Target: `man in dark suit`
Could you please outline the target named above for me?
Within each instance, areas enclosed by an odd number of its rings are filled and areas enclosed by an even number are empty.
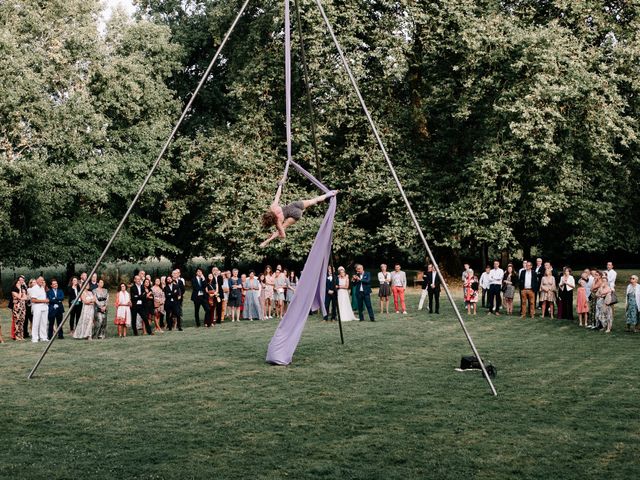
[[[214,300],[213,312],[211,312],[214,320],[216,324],[221,324],[224,320],[222,317],[222,304],[224,297],[223,284],[224,286],[224,278],[220,270],[216,267],[212,267],[212,273],[214,277],[214,286],[218,294]]]
[[[192,289],[191,300],[194,305],[195,319],[196,327],[200,327],[200,308],[202,308],[206,319],[209,314],[208,302],[205,293],[205,288],[206,282],[203,271],[200,267],[196,271],[196,275],[192,280]]]
[[[527,262],[524,270],[520,272],[518,285],[520,286],[521,306],[521,317],[525,319],[527,311],[527,306],[531,318],[534,318],[536,305],[535,301],[536,293],[539,287],[538,277],[535,271],[533,270],[531,262]]]
[[[175,302],[175,308],[177,317],[177,321],[180,325],[182,324],[183,310],[183,300],[186,290],[185,280],[181,276],[181,270],[177,268],[173,270],[172,275],[174,285],[177,287],[177,291],[174,296]],[[179,326],[178,331],[183,331]]]
[[[331,315],[331,320],[334,321],[336,320],[337,312],[337,291],[336,287],[337,283],[337,279],[334,273],[331,264],[327,268],[326,284],[325,295],[325,306],[326,314],[323,318],[324,322],[329,320],[329,315]]]
[[[536,275],[536,283],[537,287],[535,291],[535,304],[539,309],[541,305],[538,300],[539,294],[539,287],[541,283],[542,276],[543,276],[545,271],[542,258],[536,258],[536,266],[532,269]]]
[[[132,306],[131,307],[131,324],[134,335],[138,336],[137,325],[137,317],[139,314],[142,319],[144,328],[149,335],[153,334],[147,317],[145,314],[145,310],[144,301],[146,297],[142,281],[139,275],[134,276],[134,283],[130,289],[130,294]]]
[[[375,321],[373,308],[372,308],[370,296],[371,294],[371,278],[369,272],[365,272],[363,266],[359,264],[356,264],[356,275],[352,276],[352,281],[356,289],[357,300],[359,316],[359,321],[364,321],[364,306],[366,306],[370,320],[373,322]]]
[[[48,315],[48,339],[51,340],[54,332],[54,323],[58,326],[62,323],[64,308],[63,304],[64,296],[63,290],[59,288],[58,283],[56,279],[51,279],[51,287],[47,293],[47,299],[49,300],[48,307],[49,308]],[[63,331],[61,327],[58,331],[58,338],[63,340]]]
[[[439,301],[441,286],[440,278],[434,270],[433,265],[429,265],[428,270],[423,277],[423,288],[426,288],[428,292],[428,305],[429,313],[433,313],[433,303],[435,299],[435,313],[439,315]]]

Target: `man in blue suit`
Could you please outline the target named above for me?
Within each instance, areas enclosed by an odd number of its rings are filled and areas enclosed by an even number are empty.
[[[48,301],[48,339],[51,340],[54,332],[54,322],[58,327],[62,323],[64,308],[63,304],[64,294],[63,290],[59,288],[58,283],[56,279],[52,279],[50,288],[46,293]],[[60,327],[58,331],[58,338],[63,340],[63,331]]]
[[[369,272],[365,272],[363,266],[359,264],[356,264],[356,275],[353,276],[352,281],[356,289],[359,318],[360,321],[364,321],[364,306],[366,305],[370,321],[374,322],[375,321],[373,308],[372,308],[370,296],[371,294],[371,278]]]
[[[337,289],[336,291],[337,279],[330,264],[327,269],[326,283],[325,296],[325,306],[326,314],[323,319],[325,321],[329,321],[329,315],[331,315],[331,320],[334,321],[336,320],[337,308],[336,301],[337,303]]]

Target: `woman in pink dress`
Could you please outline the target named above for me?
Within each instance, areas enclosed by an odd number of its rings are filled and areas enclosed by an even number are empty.
[[[275,279],[270,266],[268,264],[265,269],[264,276],[264,288],[265,306],[265,310],[263,310],[264,317],[268,319],[272,318],[272,314],[274,291]]]
[[[116,295],[115,308],[116,306],[116,314],[114,322],[117,326],[119,337],[126,337],[127,327],[131,325],[131,313],[130,309],[131,305],[131,300],[130,295],[125,284],[121,283],[119,287],[119,291]]]
[[[467,309],[467,313],[470,314],[473,310],[473,315],[477,315],[478,288],[478,280],[476,275],[475,277],[473,270],[469,269],[467,272],[467,276],[464,283],[464,288],[465,296],[464,298]]]
[[[583,277],[578,281],[577,294],[577,311],[579,319],[579,326],[583,327],[587,327],[587,322],[589,310],[589,303],[586,294],[586,288],[587,281]]]

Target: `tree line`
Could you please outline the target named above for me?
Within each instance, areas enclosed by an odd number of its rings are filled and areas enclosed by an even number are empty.
[[[541,253],[559,257],[640,251],[640,219],[636,206],[640,174],[638,142],[640,99],[640,4],[618,1],[503,0],[499,2],[463,0],[422,1],[334,0],[325,6],[426,234],[440,256],[448,259]],[[37,266],[94,262],[142,180],[239,8],[239,1],[205,0],[195,2],[140,0],[133,20],[117,11],[101,31],[96,24],[102,8],[98,0],[0,2],[0,257],[4,265]],[[282,1],[251,2],[168,153],[112,249],[109,261],[165,256],[180,264],[197,255],[222,255],[229,261],[260,261],[266,256],[303,260],[312,243],[323,212],[306,216],[285,240],[263,251],[257,247],[265,234],[257,219],[270,202],[286,159],[284,141],[283,8]],[[302,73],[299,39],[293,17],[294,158],[341,191],[335,229],[335,254],[346,262],[362,257],[421,262],[425,255],[312,0],[298,0],[321,161],[316,164]],[[285,202],[316,194],[307,182],[292,174],[285,190]]]

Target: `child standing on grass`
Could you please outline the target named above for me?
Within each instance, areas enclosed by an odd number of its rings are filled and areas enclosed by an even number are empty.
[[[587,326],[588,315],[589,311],[589,304],[586,293],[586,282],[583,277],[578,281],[577,294],[577,310],[579,321],[579,326],[583,327]]]

